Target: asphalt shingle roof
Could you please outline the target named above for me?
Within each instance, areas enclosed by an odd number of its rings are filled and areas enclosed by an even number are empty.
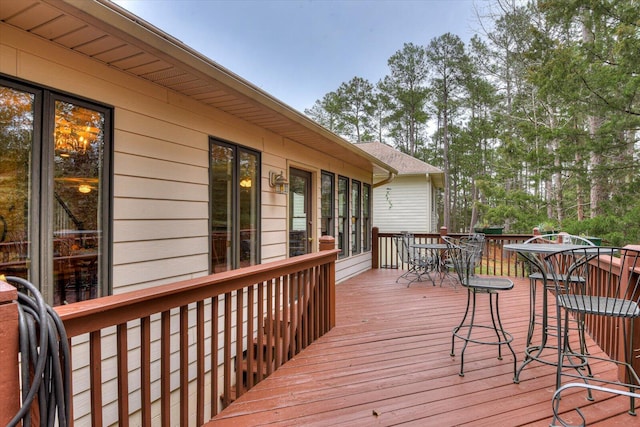
[[[401,152],[386,144],[378,142],[373,142],[369,143],[358,143],[356,146],[389,165],[398,170],[399,175],[432,174],[443,174],[443,171],[438,168],[409,155]]]

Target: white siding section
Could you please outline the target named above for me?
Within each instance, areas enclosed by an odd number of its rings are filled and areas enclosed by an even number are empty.
[[[436,232],[432,210],[432,185],[423,174],[422,176],[399,176],[390,183],[373,189],[373,225],[379,228],[380,232],[391,233],[397,233],[403,231],[418,233]]]

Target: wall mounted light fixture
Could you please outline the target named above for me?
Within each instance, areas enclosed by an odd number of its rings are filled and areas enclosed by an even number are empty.
[[[277,173],[279,172],[269,171],[269,183],[271,187],[273,187],[275,192],[279,194],[288,194],[289,188],[289,184],[283,172]]]

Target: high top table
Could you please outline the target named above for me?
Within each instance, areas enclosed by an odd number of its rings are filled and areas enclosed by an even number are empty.
[[[549,330],[548,319],[548,294],[546,287],[549,274],[541,260],[548,255],[566,250],[577,249],[583,249],[589,251],[588,246],[582,245],[557,243],[530,243],[526,244],[520,243],[518,244],[507,244],[503,247],[505,251],[516,252],[521,255],[529,262],[531,267],[539,271],[542,275],[543,290],[542,301],[542,312],[540,342],[535,344],[532,343],[536,323],[535,312],[536,286],[532,284],[530,292],[530,319],[524,361],[518,369],[515,376],[514,382],[519,383],[519,375],[524,367],[534,360],[548,365],[557,366],[558,362],[557,345],[548,345]],[[543,352],[547,349],[551,349],[555,350],[552,356],[544,357]],[[597,250],[597,246],[592,247]]]

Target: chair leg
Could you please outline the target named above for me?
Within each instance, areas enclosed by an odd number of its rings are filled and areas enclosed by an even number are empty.
[[[570,345],[570,313],[558,307],[557,312],[558,355],[558,361],[556,379],[556,390],[560,388],[562,384],[562,373],[564,367],[573,368],[577,373],[577,377],[583,380],[585,384],[589,384],[588,379],[593,376],[588,361],[583,354],[577,354],[572,351]],[[592,401],[594,400],[591,389],[587,387],[587,400]],[[586,368],[588,372],[586,376],[580,373],[581,370]],[[579,340],[582,340],[581,331],[578,329]],[[572,358],[578,360],[577,364],[573,363]],[[561,317],[564,311],[564,319]],[[582,341],[580,345],[582,348]]]
[[[469,336],[470,336],[475,314],[475,293],[473,293],[473,308],[471,304],[472,302],[472,296],[471,298],[472,291],[468,289],[467,292],[467,302],[464,315],[461,321],[458,326],[453,329],[451,349],[450,355],[453,357],[455,356],[455,339],[459,330],[463,327],[468,316],[470,307],[472,307],[472,311],[471,322],[465,343],[462,350],[461,357],[461,369],[459,375],[464,377],[463,369],[464,353]]]
[[[498,340],[498,359],[502,361],[502,351],[501,353],[502,343],[506,343],[506,344],[513,356],[514,378],[515,381],[517,369],[517,360],[516,355],[511,345],[511,340],[507,335],[501,321],[500,311],[499,310],[499,293],[489,293],[490,303],[490,308],[493,326]],[[495,296],[495,307],[492,301]],[[495,309],[495,317],[494,314],[494,307]],[[496,318],[497,320],[497,326],[496,323]]]
[[[471,335],[475,320],[476,302],[476,292],[469,291],[471,295],[468,297],[472,298],[472,302],[470,323],[468,327],[468,331],[460,354],[460,369],[459,376],[464,377],[464,354],[471,337]],[[466,312],[465,317],[466,319]]]

